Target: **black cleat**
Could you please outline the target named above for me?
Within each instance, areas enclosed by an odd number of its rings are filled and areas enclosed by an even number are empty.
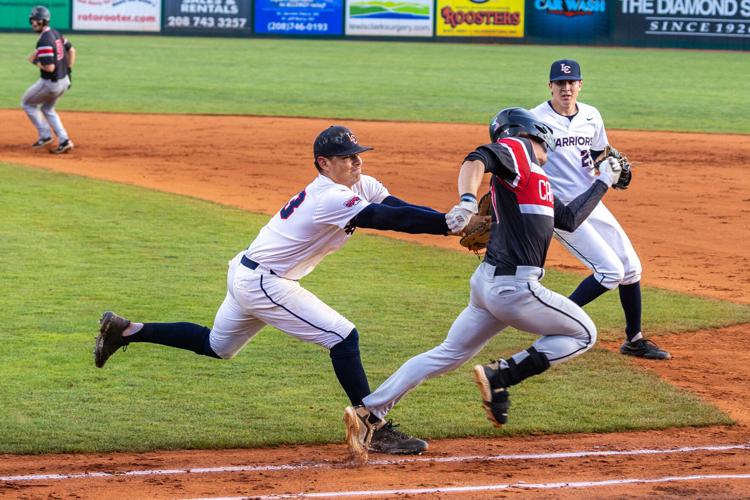
[[[61,154],[66,153],[72,150],[74,146],[73,142],[70,140],[66,140],[58,145],[57,147],[49,151],[52,153],[55,154]]]
[[[663,360],[671,359],[671,354],[665,350],[661,349],[652,341],[642,338],[632,342],[626,341],[621,345],[620,350],[621,354],[644,358],[646,359]]]
[[[43,147],[53,142],[53,138],[51,137],[47,137],[49,138],[41,138],[34,143],[33,143],[31,147],[35,149],[38,149]]]
[[[373,432],[368,451],[391,454],[404,454],[409,455],[420,454],[426,451],[429,444],[425,441],[408,435],[396,429],[398,425],[389,421]]]
[[[122,332],[129,326],[131,322],[110,311],[106,311],[100,319],[100,332],[96,339],[95,343],[94,356],[95,366],[99,368],[103,367],[107,360],[121,347],[125,348],[128,344],[123,337]]]
[[[487,414],[487,418],[496,427],[500,427],[508,422],[508,411],[511,404],[509,398],[509,393],[507,387],[493,387],[491,381],[500,369],[500,365],[499,360],[485,365],[476,365],[474,368],[474,378],[482,396],[483,406]]]

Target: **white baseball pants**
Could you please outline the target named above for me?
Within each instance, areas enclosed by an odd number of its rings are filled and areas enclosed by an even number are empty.
[[[52,137],[50,125],[57,136],[60,143],[68,140],[68,135],[55,109],[56,102],[65,92],[70,84],[68,76],[55,82],[41,78],[27,89],[22,98],[21,105],[38,132],[40,140]]]
[[[621,284],[626,285],[638,282],[641,278],[642,269],[640,261],[627,235],[612,213],[600,202],[586,220],[573,233],[555,229],[555,236],[567,250],[592,271],[601,285],[612,290]]]
[[[314,343],[330,349],[347,337],[354,328],[354,324],[341,315],[295,281],[276,276],[263,266],[251,269],[240,263],[244,250],[230,261],[227,277],[227,294],[216,315],[209,339],[210,345],[215,353],[226,360],[232,358],[267,324],[305,342]]]
[[[411,358],[371,394],[363,399],[365,406],[378,417],[383,418],[404,395],[425,380],[456,369],[476,355],[490,339],[509,326],[542,336],[533,345],[537,351],[546,355],[552,366],[581,354],[592,347],[596,340],[596,328],[592,321],[581,308],[565,297],[549,290],[539,283],[545,271],[536,267],[519,267],[514,276],[494,276],[495,267],[483,262],[470,278],[471,291],[469,304],[453,323],[445,340],[435,348]],[[528,355],[525,350],[513,357],[518,362]]]

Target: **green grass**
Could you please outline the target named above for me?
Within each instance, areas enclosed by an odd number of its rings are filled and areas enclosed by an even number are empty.
[[[581,100],[599,107],[609,128],[750,133],[750,113],[736,113],[739,102],[747,96],[750,73],[745,53],[677,50],[647,50],[616,48],[524,46],[502,45],[274,39],[228,39],[134,36],[70,35],[79,53],[72,90],[60,101],[60,109],[137,112],[245,114],[479,123],[486,123],[502,107],[519,105],[530,108],[550,97],[546,82],[551,61],[560,57],[575,58],[581,62],[585,79]],[[23,92],[37,77],[37,71],[25,61],[35,42],[34,34],[0,34],[0,57],[5,71],[0,72],[0,107],[15,108]]]
[[[344,439],[340,413],[347,402],[332,373],[326,351],[267,328],[232,361],[221,361],[162,346],[139,344],[115,355],[104,369],[94,369],[91,352],[99,314],[108,307],[140,321],[192,321],[210,325],[225,292],[226,261],[251,241],[267,217],[192,199],[34,169],[0,164],[0,242],[0,271],[7,286],[0,300],[0,422],[0,452],[21,453],[197,448],[252,447],[289,443],[335,442]],[[597,349],[514,388],[511,424],[497,432],[485,421],[470,374],[470,365],[430,381],[411,393],[392,414],[405,428],[425,437],[512,435],[542,432],[591,432],[729,423],[730,419],[715,408],[637,368],[624,357]],[[468,299],[468,278],[478,261],[470,255],[359,234],[344,249],[328,258],[302,283],[353,321],[361,332],[363,358],[374,387],[409,357],[438,344]],[[652,334],[750,321],[750,308],[646,288],[645,325]],[[606,338],[620,338],[618,309],[612,294],[595,302],[589,310]],[[477,359],[483,361],[527,346],[531,336],[509,330],[493,340]],[[550,289],[570,290],[579,278],[552,272],[544,281]]]

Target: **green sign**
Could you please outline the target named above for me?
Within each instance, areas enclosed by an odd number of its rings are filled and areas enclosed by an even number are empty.
[[[29,16],[33,7],[37,5],[41,5],[47,7],[51,13],[51,20],[50,25],[55,28],[64,31],[70,29],[70,15],[71,5],[70,0],[0,0],[0,29],[27,29],[31,31],[29,20]]]

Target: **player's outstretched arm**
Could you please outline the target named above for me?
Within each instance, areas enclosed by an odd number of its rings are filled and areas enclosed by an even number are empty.
[[[617,182],[622,171],[619,162],[613,158],[609,158],[599,164],[598,168],[599,172],[599,176],[593,184],[587,190],[572,201],[566,206],[556,198],[554,200],[554,215],[555,219],[554,224],[556,228],[571,232],[575,230],[590,214],[610,187]]]
[[[396,197],[392,195],[388,195],[381,203],[393,207],[407,207],[418,208],[439,213],[440,212],[430,207],[412,204]]]
[[[389,206],[385,204],[374,203],[367,206],[353,219],[356,227],[368,228],[382,230],[390,230],[413,234],[433,234],[446,235],[449,231],[446,223],[445,214],[429,209],[411,206]]]

